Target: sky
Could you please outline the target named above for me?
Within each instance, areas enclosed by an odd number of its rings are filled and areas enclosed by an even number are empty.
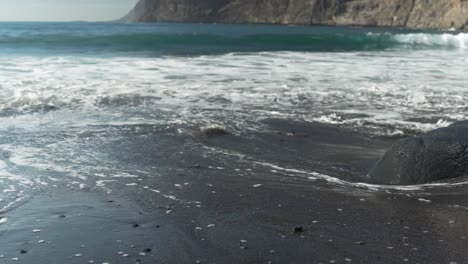
[[[0,0],[0,21],[88,21],[105,21],[114,20],[123,17],[131,10],[138,0]]]

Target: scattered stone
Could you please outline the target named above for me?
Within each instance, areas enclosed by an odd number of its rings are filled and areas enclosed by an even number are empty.
[[[215,227],[215,224],[210,224],[206,226],[208,227],[207,228]]]
[[[147,248],[143,250],[143,252],[148,253],[149,253],[153,250],[151,248]]]
[[[262,186],[262,184],[256,184],[252,186],[255,188],[257,188]]]
[[[26,254],[28,252],[25,250],[20,250],[21,255],[22,254]]]
[[[36,233],[38,233],[42,231],[39,229],[35,229],[31,232]]]
[[[137,228],[141,226],[137,223],[135,223],[131,226],[134,228]]]

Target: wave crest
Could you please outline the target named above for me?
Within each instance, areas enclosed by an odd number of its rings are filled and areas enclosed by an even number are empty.
[[[413,33],[409,34],[397,34],[392,37],[399,43],[407,44],[415,46],[442,47],[449,47],[462,49],[466,49],[468,46],[468,34],[464,33],[454,34],[447,33],[439,34],[431,33],[433,34],[423,33]]]

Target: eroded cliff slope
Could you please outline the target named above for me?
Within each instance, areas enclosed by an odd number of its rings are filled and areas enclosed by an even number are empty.
[[[260,23],[283,24],[314,24],[337,25],[387,26],[419,28],[447,29],[451,27],[462,29],[468,28],[468,0],[140,0],[135,7],[123,20],[130,22],[173,22],[216,23]]]

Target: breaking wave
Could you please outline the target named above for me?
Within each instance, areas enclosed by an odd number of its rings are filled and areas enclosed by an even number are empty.
[[[377,51],[395,49],[431,49],[435,48],[458,49],[466,49],[468,41],[468,35],[464,33],[437,33],[433,32],[417,33],[403,31],[361,28],[319,27],[287,27],[287,31],[282,26],[248,25],[181,25],[147,24],[140,25],[80,23],[58,24],[50,23],[41,25],[41,30],[31,31],[31,23],[17,24],[11,24],[5,23],[0,31],[0,50],[19,52],[29,51],[34,53],[41,52],[59,54],[80,53],[106,55],[115,53],[150,56],[179,55],[197,55],[218,54],[238,52],[285,51],[321,52]]]

